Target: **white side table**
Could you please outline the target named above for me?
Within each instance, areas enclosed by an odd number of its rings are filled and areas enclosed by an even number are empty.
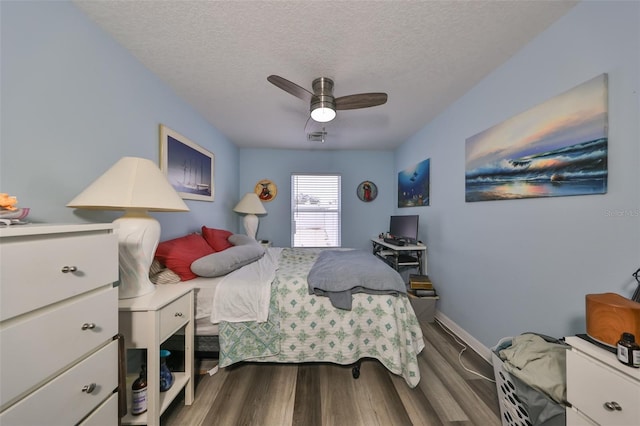
[[[174,285],[158,285],[153,293],[144,296],[119,300],[119,328],[125,339],[125,348],[130,349],[147,349],[147,412],[137,416],[131,415],[131,393],[130,384],[139,374],[135,373],[128,377],[127,395],[128,413],[122,420],[122,424],[136,424],[159,425],[161,415],[184,387],[185,391],[185,405],[191,405],[194,398],[194,326],[193,321],[194,305],[193,286],[182,283]],[[160,393],[159,373],[160,365],[160,345],[171,336],[184,327],[185,344],[184,349],[185,355],[184,372],[174,372],[174,382],[171,388],[165,392]]]

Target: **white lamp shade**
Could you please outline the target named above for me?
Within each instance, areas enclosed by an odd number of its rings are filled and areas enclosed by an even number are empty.
[[[137,209],[151,211],[182,212],[190,210],[155,163],[147,159],[131,157],[124,157],[115,164],[71,201],[66,207],[107,210],[120,210]]]
[[[238,213],[259,214],[267,214],[266,210],[256,193],[250,192],[251,193],[246,193],[239,203],[235,206],[233,210]]]

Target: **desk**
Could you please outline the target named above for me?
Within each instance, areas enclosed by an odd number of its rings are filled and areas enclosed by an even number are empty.
[[[385,261],[398,271],[401,267],[408,266],[417,267],[420,274],[426,275],[427,271],[426,246],[420,243],[413,245],[408,244],[403,246],[399,246],[385,242],[383,239],[375,238],[371,240],[373,247],[373,254],[379,257]]]

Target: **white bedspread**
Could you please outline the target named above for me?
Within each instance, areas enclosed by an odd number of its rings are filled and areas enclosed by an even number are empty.
[[[221,321],[232,322],[243,322],[248,321],[265,322],[268,318],[271,284],[275,277],[282,248],[269,248],[262,258],[226,275],[217,283],[212,303],[211,316],[211,322],[215,324]]]

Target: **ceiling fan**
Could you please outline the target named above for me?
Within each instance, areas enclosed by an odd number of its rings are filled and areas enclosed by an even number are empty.
[[[331,79],[324,77],[316,78],[312,83],[313,93],[294,83],[282,77],[275,75],[269,75],[267,80],[279,88],[297,97],[310,103],[311,118],[318,122],[327,122],[333,120],[336,115],[336,110],[344,110],[366,108],[384,104],[387,100],[387,93],[366,93],[349,95],[336,98],[333,95],[333,87],[334,83]]]

